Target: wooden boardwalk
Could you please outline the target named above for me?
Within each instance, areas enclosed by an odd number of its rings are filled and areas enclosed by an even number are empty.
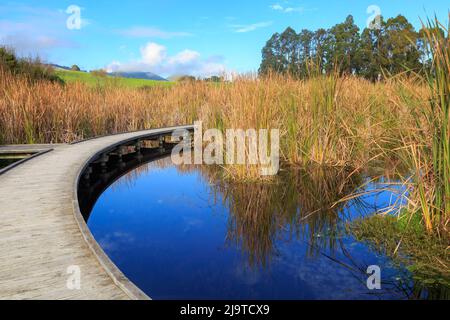
[[[0,155],[7,154],[31,154],[41,152],[59,146],[63,145],[61,144],[37,144],[33,145],[14,145],[0,146]]]
[[[192,126],[151,130],[103,137],[72,145],[53,145],[52,151],[34,158],[0,175],[0,299],[144,299],[149,298],[126,279],[104,254],[92,237],[79,213],[76,192],[77,179],[87,162],[103,150],[112,146],[116,146],[126,141],[157,135],[169,134],[177,128],[192,129]],[[81,290],[71,290],[66,286],[70,275],[66,272],[70,266],[79,266],[81,273]]]

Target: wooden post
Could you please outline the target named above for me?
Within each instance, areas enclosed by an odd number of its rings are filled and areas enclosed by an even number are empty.
[[[159,151],[160,153],[164,153],[166,151],[165,148],[165,136],[160,136],[159,139]]]
[[[107,163],[109,160],[109,155],[107,154],[103,154],[100,160],[101,164],[102,172],[106,171],[107,167]]]
[[[142,145],[142,141],[138,140],[135,144],[134,147],[135,147],[135,151],[138,155],[139,154],[141,153]]]

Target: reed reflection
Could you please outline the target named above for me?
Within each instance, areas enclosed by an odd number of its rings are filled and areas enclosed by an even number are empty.
[[[270,265],[270,260],[276,253],[275,241],[281,238],[286,241],[302,240],[309,244],[307,253],[309,258],[314,258],[323,251],[332,252],[337,249],[337,241],[343,229],[342,222],[347,220],[345,209],[350,205],[356,207],[361,211],[368,206],[362,199],[352,199],[352,201],[336,203],[340,200],[356,192],[363,183],[363,176],[342,168],[311,168],[307,170],[296,169],[284,170],[270,182],[260,183],[249,182],[241,183],[224,179],[222,168],[215,166],[180,165],[176,167],[179,174],[187,174],[200,171],[201,176],[210,186],[211,191],[208,201],[212,206],[219,201],[227,208],[229,215],[226,241],[228,245],[239,247],[248,260],[249,265],[254,267]],[[138,160],[130,159],[120,170],[130,171],[122,175],[120,180],[114,184],[112,188],[122,188],[124,183],[131,189],[134,181],[151,170],[161,170],[173,166],[170,157],[156,158],[147,166],[137,166],[153,157],[150,155]],[[96,183],[95,191],[88,189],[91,193],[86,210],[90,210],[98,197],[112,182],[104,180]],[[118,173],[114,171],[107,176],[118,178]]]
[[[171,179],[176,176],[178,180],[173,180],[175,192],[179,196],[182,189],[190,186],[175,186],[178,181],[187,181],[181,177],[195,177],[204,188],[199,195],[203,199],[197,199],[195,193],[191,193],[192,199],[174,197],[174,201],[192,201],[191,205],[207,208],[198,210],[193,206],[195,214],[176,212],[182,222],[184,216],[196,219],[201,219],[197,214],[201,212],[211,217],[218,208],[223,215],[216,220],[223,221],[223,237],[217,237],[217,244],[222,246],[224,238],[228,253],[236,252],[238,256],[242,254],[242,268],[255,275],[268,273],[275,268],[280,275],[281,266],[309,273],[314,264],[333,272],[345,269],[353,280],[357,279],[361,288],[365,288],[367,264],[363,252],[352,248],[356,243],[346,232],[345,224],[356,217],[370,214],[385,206],[392,194],[383,188],[391,177],[376,180],[367,172],[356,173],[340,168],[318,168],[282,170],[272,181],[264,183],[238,183],[225,179],[223,169],[219,167],[187,165],[174,167],[169,157],[149,153],[137,158],[132,156],[123,158],[122,164],[111,161],[106,172],[100,167],[93,167],[90,183],[83,182],[84,187],[80,188],[80,197],[89,195],[90,199],[84,209],[90,211],[103,191],[109,188],[119,196],[132,190],[143,190],[149,187],[141,180],[150,177],[163,177],[157,172],[171,172]],[[405,274],[399,276],[401,280],[388,277],[400,274],[393,271],[383,281],[383,292],[377,293],[386,297],[421,298],[430,293],[413,284],[409,271],[401,269]],[[140,245],[155,249],[146,236],[149,232],[142,232]],[[203,263],[224,259],[223,253],[217,250],[217,256],[208,256]],[[362,193],[368,189],[381,190],[360,198],[351,197],[356,193]],[[166,231],[176,230],[183,232],[178,223],[171,220]],[[146,202],[156,201],[145,197],[140,211],[147,212]],[[226,270],[234,270],[232,260],[228,260]],[[330,273],[323,271],[316,276],[325,277]],[[211,269],[208,274],[212,281],[215,274]],[[115,218],[106,214],[105,221]],[[163,238],[170,243],[166,246],[171,247],[170,238]],[[126,205],[120,210],[128,210]],[[124,253],[131,249],[126,247]],[[195,250],[196,246],[188,248]]]
[[[351,203],[347,202],[336,204],[339,200],[352,194],[362,185],[363,177],[344,168],[312,168],[308,170],[295,169],[283,170],[272,181],[263,183],[247,182],[241,183],[225,179],[223,169],[216,166],[177,165],[177,171],[181,174],[185,173],[200,172],[202,177],[210,186],[211,191],[208,202],[213,206],[220,200],[229,213],[227,239],[228,245],[240,247],[243,254],[248,257],[249,266],[268,266],[272,257],[276,254],[275,241],[280,238],[286,241],[302,240],[308,243],[308,257],[313,258],[320,254],[324,250],[329,252],[337,249],[336,242],[344,228],[340,222],[346,221],[346,213],[344,209],[350,205],[357,206],[361,209],[368,206],[362,199],[353,199]],[[152,168],[166,168],[172,166],[170,159],[161,159],[153,163]],[[133,180],[132,175],[123,181]]]
[[[347,204],[343,203],[333,207],[336,202],[344,196],[354,192],[361,182],[361,178],[354,175],[349,177],[349,172],[343,169],[316,169],[308,171],[298,170],[283,171],[271,184],[235,183],[219,179],[215,179],[214,192],[221,194],[225,205],[230,211],[227,240],[233,245],[239,245],[248,257],[250,265],[260,265],[267,266],[276,252],[274,244],[278,238],[283,237],[285,241],[302,240],[308,243],[308,257],[315,257],[323,251],[332,251],[336,249],[336,242],[339,232],[339,223],[342,219],[343,209]]]

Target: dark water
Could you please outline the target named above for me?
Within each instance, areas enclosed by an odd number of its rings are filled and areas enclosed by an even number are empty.
[[[0,169],[2,169],[8,166],[17,161],[19,160],[16,159],[0,159]]]
[[[103,249],[128,278],[154,299],[408,299],[411,293],[409,275],[406,271],[394,267],[386,257],[377,254],[345,232],[345,224],[351,220],[385,208],[397,200],[397,193],[381,189],[384,182],[368,183],[365,189],[381,191],[331,207],[337,200],[356,191],[368,179],[363,176],[348,177],[348,172],[324,171],[307,172],[294,170],[282,172],[273,184],[231,184],[218,178],[218,170],[211,167],[173,167],[169,158],[145,164],[116,181],[102,193],[95,204],[85,204],[85,210],[92,211],[88,219],[89,228]],[[382,289],[373,291],[367,288],[367,269],[368,265],[379,265],[382,272]],[[91,185],[89,193],[99,188]]]

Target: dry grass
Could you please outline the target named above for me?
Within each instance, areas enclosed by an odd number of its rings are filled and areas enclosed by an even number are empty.
[[[450,37],[448,37],[448,29],[436,20],[429,21],[425,29],[426,38],[430,56],[432,60],[432,67],[425,80],[429,94],[429,99],[424,103],[415,107],[409,107],[411,116],[414,122],[412,127],[405,127],[401,135],[403,148],[395,152],[410,170],[412,174],[406,182],[410,185],[409,212],[414,214],[419,213],[422,217],[422,222],[428,232],[437,234],[449,240],[450,210]],[[401,105],[412,105],[407,98]],[[440,27],[444,32],[439,31]]]
[[[170,88],[156,87],[144,89],[132,89],[112,87],[91,88],[78,83],[63,86],[46,82],[30,83],[25,79],[14,77],[0,71],[0,144],[67,142],[109,133],[191,123],[197,120],[204,120],[204,128],[277,128],[281,130],[282,158],[288,162],[303,165],[313,164],[337,166],[345,165],[358,166],[363,164],[377,153],[380,146],[391,146],[396,136],[409,125],[414,126],[408,105],[404,104],[400,95],[405,95],[412,101],[411,108],[422,105],[428,100],[426,86],[408,80],[377,84],[354,78],[321,77],[305,81],[273,76],[265,79],[242,78],[232,83],[212,84],[199,82],[179,84]]]

